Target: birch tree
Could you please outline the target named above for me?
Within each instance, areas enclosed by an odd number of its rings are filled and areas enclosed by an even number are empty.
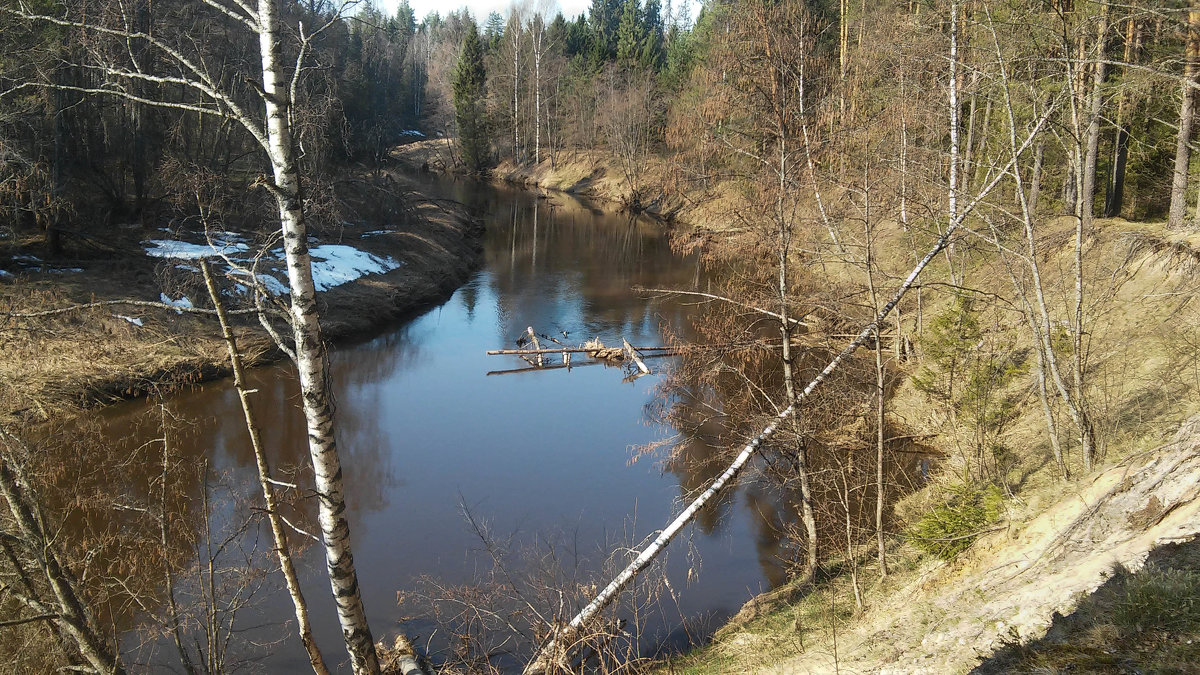
[[[257,38],[259,72],[250,71],[239,74],[256,89],[262,112],[256,112],[229,91],[230,80],[217,76],[186,35],[172,42],[159,30],[141,31],[122,5],[107,22],[88,13],[83,4],[68,3],[58,15],[41,14],[22,2],[2,8],[5,13],[29,22],[75,30],[90,41],[144,46],[144,51],[171,68],[160,73],[144,69],[137,60],[120,60],[121,50],[91,49],[86,67],[105,77],[101,86],[55,86],[94,96],[113,96],[151,106],[179,109],[230,120],[250,134],[269,161],[271,174],[256,181],[273,197],[280,221],[290,292],[289,318],[293,343],[289,350],[298,370],[318,506],[318,515],[328,574],[346,647],[355,673],[378,673],[379,664],[372,635],[365,616],[352,553],[333,408],[330,397],[326,348],[321,330],[309,251],[304,194],[293,133],[295,95],[306,70],[313,39],[334,24],[351,2],[345,0],[316,28],[300,23],[291,49],[296,57],[289,65],[283,61],[286,37],[280,21],[285,4],[279,0],[228,0],[202,0],[203,9],[231,28],[245,30]],[[133,84],[143,84],[162,92],[179,88],[192,96],[180,99],[139,95]]]

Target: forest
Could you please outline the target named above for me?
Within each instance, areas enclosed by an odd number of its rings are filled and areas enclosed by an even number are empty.
[[[1189,446],[1188,422],[1200,410],[1200,161],[1194,136],[1200,87],[1200,7],[1174,0],[706,0],[694,15],[667,0],[594,0],[584,14],[559,13],[548,1],[513,3],[504,13],[474,16],[465,8],[418,17],[405,0],[394,10],[352,0],[0,0],[0,658],[28,671],[125,672],[116,614],[140,611],[177,654],[177,668],[216,673],[233,667],[225,658],[238,593],[218,602],[213,562],[195,574],[210,592],[195,620],[174,606],[185,560],[209,542],[196,539],[194,520],[212,509],[180,486],[193,467],[171,467],[164,406],[161,451],[90,461],[104,455],[88,432],[62,443],[76,454],[67,464],[47,459],[54,430],[101,399],[54,374],[49,362],[113,330],[83,312],[131,304],[126,277],[68,287],[53,276],[119,254],[133,237],[184,226],[201,231],[215,252],[182,274],[161,267],[136,278],[163,287],[161,301],[131,301],[211,338],[203,366],[175,359],[103,386],[158,400],[174,387],[231,375],[257,463],[262,505],[237,536],[260,526],[294,607],[294,627],[314,672],[741,672],[766,666],[821,672],[887,666],[889,659],[862,646],[879,634],[880,608],[920,585],[936,564],[948,590],[1013,550],[1038,517],[1064,512],[1057,501],[1119,480],[1036,557],[1090,576],[1058,583],[1073,604],[1106,581],[1070,649],[1038,641],[1065,603],[974,641],[928,672],[1111,666],[1101,647],[1121,641],[1123,662],[1173,669],[1199,658],[1200,613],[1169,598],[1200,589],[1195,553],[1133,575],[1163,541],[1183,542],[1199,533],[1191,449],[1161,475],[1136,463]],[[679,358],[657,387],[652,417],[680,432],[676,441],[639,449],[656,461],[684,461],[692,444],[717,438],[722,450],[682,498],[679,518],[609,560],[608,577],[565,582],[562,570],[522,577],[496,557],[486,585],[406,589],[406,610],[442,631],[426,645],[392,630],[377,644],[358,592],[332,389],[329,315],[366,314],[350,300],[327,302],[312,252],[377,219],[455,224],[470,239],[458,209],[424,194],[403,175],[430,172],[605,199],[628,217],[658,220],[678,254],[696,256],[706,285],[636,289],[642,295],[694,302],[689,338],[667,336]],[[751,601],[694,654],[644,653],[635,630],[623,629],[639,593],[665,598],[657,554],[740,480],[784,504],[778,528],[786,581]],[[295,363],[309,455],[286,479],[274,477],[261,444],[245,368],[276,358]],[[308,608],[289,560],[307,540],[323,551],[345,648],[321,653],[308,626]],[[162,473],[135,487],[135,506],[105,493],[125,462],[151,463]],[[468,273],[471,243],[436,241]],[[74,520],[92,540],[62,541],[54,535]],[[919,603],[891,608],[894,633]],[[838,630],[862,638],[839,654]],[[1130,610],[1134,587],[1157,595]],[[254,260],[230,254],[253,239]],[[111,513],[130,511],[130,525],[114,526]]]

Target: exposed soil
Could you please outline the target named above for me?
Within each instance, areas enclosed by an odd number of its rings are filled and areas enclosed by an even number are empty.
[[[495,181],[539,189],[566,192],[616,204],[621,208],[653,216],[665,221],[685,223],[695,230],[728,231],[736,226],[736,213],[743,211],[746,204],[731,182],[696,177],[671,161],[652,156],[639,157],[633,171],[625,171],[625,161],[606,152],[597,150],[561,150],[537,163],[518,164],[507,158],[489,172],[489,178]],[[454,174],[462,169],[456,164],[452,147],[446,139],[431,139],[402,145],[392,150],[391,157],[414,170]]]
[[[39,318],[13,318],[12,313],[35,312],[90,302],[128,299],[158,301],[162,292],[175,299],[185,291],[193,301],[206,297],[196,273],[176,269],[179,261],[146,256],[142,241],[167,237],[157,226],[117,225],[105,232],[102,247],[78,246],[68,250],[68,258],[48,258],[36,233],[0,242],[0,284],[0,407],[0,421],[31,425],[87,406],[139,395],[154,388],[207,380],[227,374],[225,347],[214,318],[146,307],[106,306]],[[414,192],[402,176],[388,175],[386,197],[374,189],[341,195],[356,215],[355,221],[313,228],[313,243],[343,243],[402,263],[389,273],[369,275],[320,293],[323,326],[330,341],[361,337],[447,298],[480,263],[482,226],[454,204],[426,199]],[[256,322],[240,319],[241,342],[251,364],[278,358],[279,353]]]

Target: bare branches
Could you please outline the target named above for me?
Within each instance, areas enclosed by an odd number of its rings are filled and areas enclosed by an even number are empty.
[[[178,84],[197,90],[219,107],[218,112],[200,106],[152,99],[121,90],[104,87],[95,88],[81,87],[76,89],[83,93],[94,93],[120,96],[140,103],[181,109],[208,114],[226,114],[241,125],[263,148],[267,150],[267,136],[264,126],[231,96],[227,94],[201,64],[177,48],[164,42],[154,35],[125,28],[111,28],[86,20],[79,20],[35,13],[22,1],[17,8],[3,7],[0,11],[27,21],[38,22],[131,41],[140,41],[154,48],[191,75],[187,77],[174,77],[152,76],[138,71],[107,66],[100,60],[90,67],[97,68],[109,75],[154,82]]]
[[[668,289],[635,287],[633,290],[637,292],[658,293],[668,296],[672,295],[695,296],[728,303],[777,319],[786,321],[790,326],[807,326],[810,325],[800,320],[789,317],[785,317],[779,313],[752,305],[732,298],[704,292],[690,291]]]
[[[81,311],[100,307],[117,306],[131,306],[170,310],[178,312],[213,316],[217,315],[217,310],[169,304],[163,302],[123,299],[119,300],[100,301],[47,310],[32,312],[8,312],[0,313],[0,316],[11,318],[37,318]],[[227,313],[231,315],[260,314],[260,309],[251,309],[232,310]]]

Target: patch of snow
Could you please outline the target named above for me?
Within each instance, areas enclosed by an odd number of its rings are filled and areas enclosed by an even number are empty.
[[[344,244],[317,244],[315,239],[311,239],[310,253],[315,289],[319,292],[353,281],[367,275],[385,273],[401,267],[403,263],[386,256],[375,255]],[[180,260],[196,260],[223,254],[235,260],[252,250],[243,236],[233,233],[224,233],[213,238],[213,244],[194,244],[176,240],[161,239],[142,242],[148,256]],[[269,263],[268,270],[258,274],[257,281],[269,295],[279,296],[290,294],[285,271],[281,266]],[[285,257],[282,246],[267,251],[259,259],[265,261],[282,261]],[[174,302],[163,293],[162,302],[181,307],[191,307],[186,298]],[[192,264],[181,263],[174,266],[178,269],[194,272],[198,269]],[[375,236],[394,232],[394,230],[376,230],[362,236]],[[250,290],[247,285],[236,284],[238,294],[248,294]],[[231,274],[248,277],[250,273],[242,270],[226,270]]]
[[[177,269],[185,271],[198,273],[200,271],[198,267],[192,265],[186,264],[178,264],[174,266]]]
[[[363,238],[382,235],[387,234],[395,233],[397,230],[375,230],[362,233],[361,236]]]
[[[410,129],[399,132],[401,136],[410,136],[422,138],[427,137],[424,133],[414,129]]]
[[[14,276],[12,273],[6,270],[0,269],[0,278],[10,278]]]
[[[290,289],[287,284],[272,275],[264,273],[257,274],[258,283],[263,287],[267,294],[275,296],[290,294]],[[230,274],[236,276],[248,277],[250,272],[242,270],[230,270]],[[249,287],[242,284],[237,284],[236,287],[239,293],[244,294],[249,292]]]
[[[224,242],[214,241],[214,245],[204,244],[196,244],[174,240],[149,240],[144,242],[147,255],[154,257],[189,260],[201,259],[218,255],[229,255],[248,252],[249,248],[245,243],[234,241]]]
[[[139,327],[143,326],[143,319],[139,318],[132,317],[124,315],[114,314],[114,316],[118,318],[123,319],[134,325]]]
[[[30,255],[13,255],[12,260],[20,262],[29,263],[41,263],[42,261],[38,258],[34,256]]]
[[[312,265],[314,285],[317,291],[324,291],[367,275],[385,273],[399,268],[402,264],[389,257],[375,255],[347,245],[327,244],[310,249],[310,255],[313,259]]]
[[[165,304],[180,308],[192,308],[193,306],[189,299],[185,296],[177,300],[173,300],[166,293],[160,293],[160,301]],[[182,309],[176,309],[177,314],[183,314]]]
[[[50,273],[60,274],[67,273],[79,273],[85,271],[81,268],[45,268],[44,271]]]

